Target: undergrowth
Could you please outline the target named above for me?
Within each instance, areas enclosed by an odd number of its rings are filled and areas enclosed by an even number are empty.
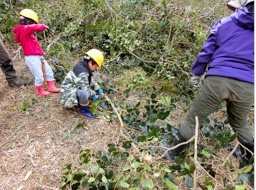
[[[227,124],[221,122],[219,118],[208,120],[201,127],[201,135],[199,139],[197,158],[198,164],[194,159],[195,144],[192,142],[187,150],[173,162],[169,162],[162,157],[158,146],[162,141],[164,135],[169,134],[168,138],[171,142],[176,132],[176,128],[170,124],[170,115],[175,109],[178,103],[182,102],[187,106],[191,103],[196,92],[188,83],[191,65],[204,42],[211,25],[219,19],[229,14],[224,2],[211,0],[207,1],[183,0],[185,1],[165,0],[158,1],[152,0],[108,0],[77,0],[11,1],[3,0],[0,4],[1,37],[11,45],[15,46],[13,40],[12,28],[18,24],[18,13],[24,8],[32,8],[39,16],[39,23],[44,23],[50,27],[52,33],[48,36],[41,32],[37,35],[46,53],[45,56],[54,69],[56,81],[61,82],[67,73],[89,48],[98,48],[104,52],[105,62],[101,71],[105,78],[101,84],[105,93],[113,95],[122,94],[122,99],[115,99],[114,106],[118,109],[118,113],[114,112],[109,103],[103,100],[94,106],[108,111],[107,118],[111,121],[120,117],[125,124],[121,126],[119,144],[109,142],[107,152],[86,149],[80,152],[80,165],[68,164],[63,173],[61,188],[82,189],[80,188],[99,189],[183,189],[196,187],[209,190],[218,189],[240,190],[253,188],[254,169],[252,165],[238,167],[230,155],[226,159],[220,159],[220,152],[232,149],[236,136]],[[23,100],[22,112],[29,114],[29,103]]]

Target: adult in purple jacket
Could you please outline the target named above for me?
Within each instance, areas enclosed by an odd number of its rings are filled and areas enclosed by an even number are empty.
[[[247,121],[247,117],[254,100],[254,0],[248,0],[242,7],[228,17],[218,21],[212,28],[209,36],[192,66],[192,71],[193,75],[190,80],[191,84],[195,87],[199,83],[202,75],[205,74],[205,78],[202,83],[202,86],[195,98],[187,114],[185,121],[181,123],[176,137],[170,146],[165,140],[160,146],[169,148],[186,141],[195,135],[195,127],[196,125],[195,118],[197,115],[200,126],[208,115],[216,111],[221,102],[226,101],[227,105],[227,110],[228,120],[232,128],[238,135],[238,139],[241,144],[250,150],[249,151],[240,146],[243,155],[242,160],[248,163],[252,156],[251,152],[254,152],[254,140],[252,130]],[[173,150],[169,150],[165,155],[167,158],[172,160],[184,149],[186,145],[182,145]]]

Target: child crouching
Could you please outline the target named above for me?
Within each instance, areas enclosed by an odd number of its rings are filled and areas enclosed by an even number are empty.
[[[93,73],[97,68],[102,66],[104,59],[102,52],[96,49],[92,49],[85,53],[84,58],[76,64],[70,72],[66,76],[63,81],[61,85],[60,102],[65,108],[70,108],[75,107],[79,109],[80,115],[85,116],[89,118],[95,118],[98,116],[91,113],[88,106],[91,102],[97,100],[99,95],[103,93],[103,91],[100,87],[97,82],[92,79]]]

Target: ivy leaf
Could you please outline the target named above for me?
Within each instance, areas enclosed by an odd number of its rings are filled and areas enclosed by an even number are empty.
[[[208,158],[212,157],[211,156],[211,155],[208,151],[207,152],[204,148],[201,153]]]
[[[161,120],[164,120],[169,116],[170,112],[171,111],[165,111],[167,112],[157,114],[157,118]]]
[[[238,174],[233,174],[232,177],[233,180],[236,180],[238,178]]]
[[[129,155],[130,154],[126,152],[122,152],[124,153],[121,153],[121,159],[123,160],[127,160],[127,158]]]
[[[151,99],[154,99],[158,96],[154,93],[151,94]]]
[[[73,179],[73,180],[80,181],[85,175],[86,177],[86,173],[75,173]]]
[[[88,179],[89,184],[90,183],[91,183],[95,181],[95,178],[91,177]]]
[[[190,188],[193,188],[193,184],[194,186],[193,182],[193,178],[190,176],[186,176],[185,181],[186,186]]]
[[[150,179],[142,179],[141,181],[141,185],[144,187],[151,189],[153,188],[153,181]]]
[[[71,170],[71,168],[72,164],[68,164],[66,168],[66,169]]]
[[[253,168],[253,165],[249,165],[243,172],[245,173],[249,173]]]
[[[96,174],[98,172],[99,168],[98,166],[92,166],[91,170],[92,172],[92,173]]]
[[[124,92],[124,93],[126,96],[127,99],[129,96],[130,90],[132,89],[128,88],[130,89],[126,89]]]
[[[137,169],[139,166],[140,168],[141,163],[136,161],[137,162],[135,162],[131,164],[132,168]]]
[[[109,181],[107,179],[103,174],[102,178],[102,182],[107,183]]]
[[[246,190],[247,185],[245,184],[241,184],[243,185],[239,185],[235,187],[235,190]]]
[[[176,185],[172,182],[168,180],[165,180],[166,185],[171,189],[174,190],[178,190],[178,186]]]
[[[123,141],[123,143],[122,147],[126,149],[130,149],[131,147],[131,145],[132,141]]]
[[[124,181],[120,181],[118,184],[119,187],[122,188],[129,188],[130,186],[128,183]]]
[[[147,136],[140,136],[137,138],[138,142],[145,142],[147,138],[145,137]]]

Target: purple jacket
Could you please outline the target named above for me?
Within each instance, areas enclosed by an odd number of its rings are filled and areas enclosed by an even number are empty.
[[[208,70],[205,76],[220,76],[230,78],[232,78],[254,84],[254,13],[248,11],[247,7],[242,7],[236,12],[231,15],[230,16],[220,20],[212,27],[211,32],[202,49],[201,50],[192,66],[192,73],[196,75],[203,75],[208,65]]]

